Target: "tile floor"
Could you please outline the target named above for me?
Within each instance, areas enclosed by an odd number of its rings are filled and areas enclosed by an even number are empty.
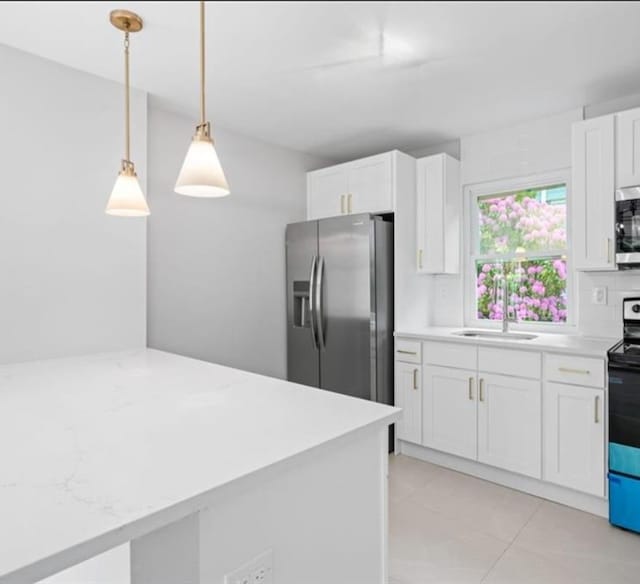
[[[499,584],[613,584],[640,583],[640,536],[611,527],[605,519],[405,456],[390,457],[390,584],[467,584],[476,583]]]

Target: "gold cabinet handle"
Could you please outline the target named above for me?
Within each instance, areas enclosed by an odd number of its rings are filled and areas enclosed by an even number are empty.
[[[409,351],[405,350],[397,349],[397,353],[412,355],[417,355],[417,352],[413,351]]]
[[[589,370],[581,369],[577,369],[562,367],[558,367],[558,371],[566,373],[587,375],[591,374]]]
[[[595,396],[594,405],[594,420],[595,424],[599,424],[599,404],[600,396]]]
[[[479,400],[480,402],[484,402],[484,391],[483,393],[484,387],[484,379],[481,378],[479,381]]]
[[[351,214],[352,212],[352,195],[350,192],[347,196],[347,205],[348,213]]]
[[[469,383],[468,388],[468,398],[469,400],[473,400],[473,385],[474,379],[473,377],[469,377],[468,382]]]
[[[420,249],[418,251],[418,265],[419,269],[422,269],[423,267],[423,251],[424,250]]]
[[[345,212],[345,195],[341,195],[340,198],[340,206],[341,214],[344,214]]]
[[[611,250],[612,252],[612,242],[611,238],[607,238],[606,243],[607,241],[607,263],[612,263]]]
[[[416,390],[418,389],[418,382],[417,378],[418,374],[418,369],[414,369],[413,372],[413,389]]]

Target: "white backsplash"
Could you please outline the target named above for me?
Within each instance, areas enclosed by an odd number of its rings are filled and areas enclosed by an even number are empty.
[[[464,301],[462,279],[462,275],[452,276],[443,276],[432,276],[431,292],[432,310],[430,311],[431,317],[430,325],[435,326],[463,326],[464,322]]]
[[[622,336],[622,301],[625,297],[640,296],[640,271],[632,270],[628,271],[604,272],[585,272],[577,274],[578,329],[581,334],[588,336],[611,337],[618,338]],[[592,292],[594,287],[607,287],[607,303],[603,305],[592,304]]]
[[[581,272],[576,274],[574,307],[577,311],[577,333],[586,336],[620,338],[622,334],[622,301],[625,297],[640,296],[640,270],[603,272]],[[432,305],[430,325],[435,326],[463,326],[464,320],[462,307],[464,302],[462,280],[461,276],[432,276],[431,297]],[[594,287],[605,287],[607,291],[607,303],[603,305],[592,304],[592,293]]]

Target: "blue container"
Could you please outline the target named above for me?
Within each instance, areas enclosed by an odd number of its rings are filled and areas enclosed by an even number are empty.
[[[610,472],[608,475],[609,485],[609,519],[611,524],[620,527],[640,533],[640,478],[634,478]]]

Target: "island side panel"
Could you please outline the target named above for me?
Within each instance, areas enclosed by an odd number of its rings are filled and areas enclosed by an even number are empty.
[[[200,569],[199,554],[199,537],[200,533],[199,514],[195,513],[179,521],[172,523],[149,534],[131,541],[131,584],[199,584]]]
[[[329,445],[277,476],[267,479],[264,483],[240,488],[200,514],[200,582],[223,584],[225,575],[247,563],[266,551],[272,550],[274,582],[281,584],[373,584],[386,582],[387,558],[387,428],[382,432],[377,429],[345,443]]]

